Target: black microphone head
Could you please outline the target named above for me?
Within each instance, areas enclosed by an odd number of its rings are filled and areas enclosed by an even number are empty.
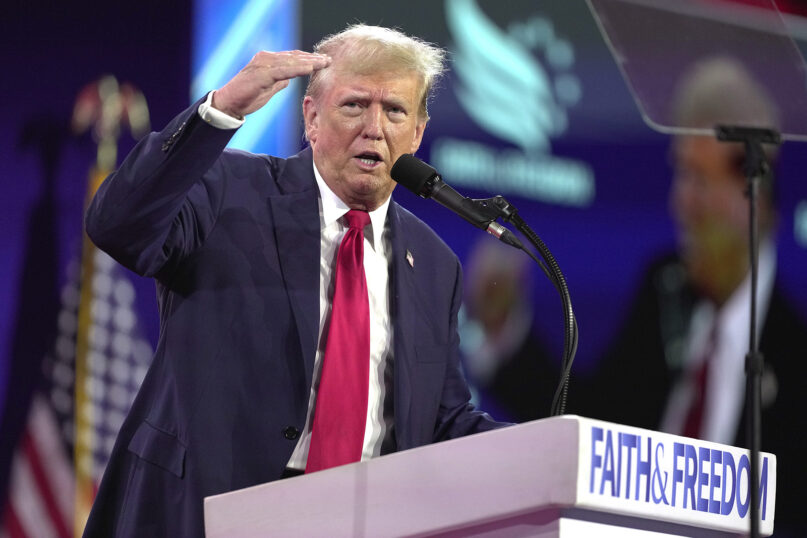
[[[390,172],[392,179],[415,194],[424,198],[428,198],[431,193],[428,185],[429,181],[438,176],[437,171],[426,163],[410,154],[403,154],[397,159]]]

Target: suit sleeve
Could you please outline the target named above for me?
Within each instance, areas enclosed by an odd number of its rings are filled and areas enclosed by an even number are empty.
[[[161,132],[152,133],[139,142],[117,170],[108,177],[99,188],[86,213],[85,221],[87,233],[94,243],[126,267],[143,276],[156,276],[198,247],[214,226],[217,212],[223,198],[224,180],[213,169],[234,131],[218,129],[205,123],[197,114],[198,101],[177,117]]]
[[[451,343],[447,360],[445,377],[434,437],[435,442],[504,427],[512,424],[497,422],[485,412],[476,409],[470,402],[470,392],[460,366],[458,323],[458,313],[462,298],[462,269],[457,260],[450,316],[450,325]]]

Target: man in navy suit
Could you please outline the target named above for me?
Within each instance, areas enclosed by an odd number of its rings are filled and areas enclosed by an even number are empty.
[[[347,227],[342,217],[350,210],[368,211],[370,223],[364,227],[364,259],[370,314],[369,396],[361,459],[504,426],[472,407],[458,361],[457,313],[461,296],[461,267],[455,255],[428,227],[389,198],[395,186],[389,170],[400,154],[417,151],[428,119],[426,104],[434,81],[442,69],[443,51],[393,30],[357,25],[322,41],[313,52],[260,52],[228,83],[182,113],[163,130],[144,139],[100,188],[87,213],[87,231],[93,241],[127,267],[156,280],[161,320],[161,334],[154,361],[121,431],[85,531],[88,536],[203,536],[203,497],[297,474],[305,469],[331,311],[336,250]],[[236,127],[297,76],[312,75],[303,103],[306,136],[311,147],[288,159],[224,150]]]

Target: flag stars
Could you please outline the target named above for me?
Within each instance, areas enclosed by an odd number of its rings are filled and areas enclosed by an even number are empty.
[[[75,335],[77,328],[77,319],[74,313],[63,308],[59,313],[57,323],[59,332],[69,335]]]
[[[89,332],[89,341],[92,348],[99,350],[104,350],[107,346],[109,342],[109,332],[103,327],[99,325],[93,325]]]
[[[96,299],[106,299],[112,291],[112,279],[108,274],[97,273],[93,276],[92,283],[93,293]]]
[[[116,308],[114,313],[113,322],[117,331],[129,332],[134,328],[135,320],[135,316],[132,308],[127,305],[127,306]]]
[[[111,317],[111,307],[108,301],[104,299],[94,299],[91,303],[90,311],[94,323],[101,325],[108,323]]]
[[[135,291],[133,286],[127,279],[121,278],[116,281],[113,291],[114,298],[120,306],[127,306],[133,303],[135,295]]]
[[[77,449],[80,460],[78,464],[81,472],[95,480],[100,480],[120,428],[151,362],[152,350],[150,343],[140,335],[134,304],[135,300],[135,289],[116,263],[106,254],[95,252],[91,285],[93,291],[89,309],[91,323],[87,333],[86,376],[81,381],[85,397],[78,409],[74,397],[76,380],[75,361],[81,274],[80,265],[74,261],[68,267],[67,281],[61,290],[61,309],[57,321],[58,334],[52,352],[42,364],[50,384],[48,399],[58,422],[58,430],[64,443]],[[82,431],[76,431],[76,420],[82,425]]]

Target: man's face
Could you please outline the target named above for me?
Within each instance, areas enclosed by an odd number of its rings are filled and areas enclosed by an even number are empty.
[[[745,194],[746,183],[736,164],[738,149],[736,145],[723,143],[711,137],[699,136],[683,136],[676,139],[672,149],[675,172],[671,193],[671,209],[677,225],[681,254],[691,278],[697,287],[720,304],[728,298],[733,291],[742,281],[747,271],[748,210]]]
[[[394,71],[363,75],[354,74],[329,67],[335,71],[328,74],[330,78],[318,97],[306,96],[303,103],[306,131],[313,149],[314,161],[325,182],[352,209],[374,210],[390,196],[396,184],[391,178],[390,169],[400,155],[415,152],[419,147],[426,124],[418,115],[422,90],[419,77],[408,71]]]

